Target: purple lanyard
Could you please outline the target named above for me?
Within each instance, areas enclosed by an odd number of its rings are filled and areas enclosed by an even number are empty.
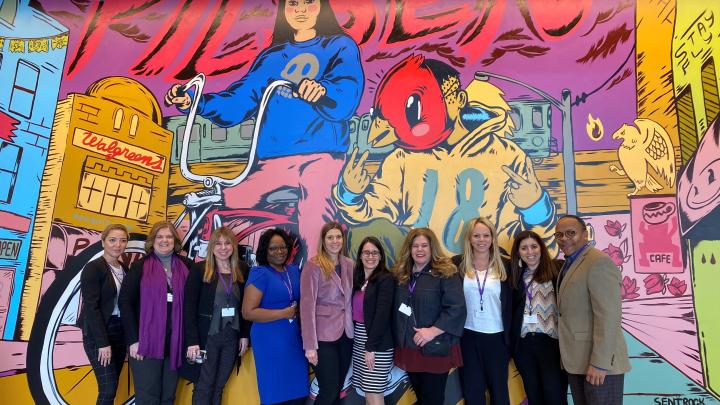
[[[422,272],[417,272],[419,273],[413,273],[411,276],[412,280],[413,281],[408,283],[408,289],[411,296],[414,292],[417,281],[421,273]]]
[[[228,298],[231,296],[232,292],[232,281],[230,284],[226,283],[225,279],[220,272],[216,267],[216,271],[218,275],[218,277],[222,283]]]
[[[286,274],[287,282],[286,281],[278,271],[275,271],[280,280],[283,284],[288,292],[289,296],[289,300],[293,303],[294,299],[292,287],[292,283],[289,274],[288,270],[286,269],[284,273]]]
[[[524,277],[523,279],[523,283],[525,287],[526,292],[528,301],[528,313],[532,313],[532,303],[533,295],[532,286],[533,284],[532,277],[529,283],[526,283]]]
[[[483,305],[484,301],[483,294],[484,296],[485,287],[489,270],[486,270],[483,281],[482,285],[481,287],[480,283],[477,270],[475,270],[475,277],[480,297],[480,307],[481,311],[484,311]]]

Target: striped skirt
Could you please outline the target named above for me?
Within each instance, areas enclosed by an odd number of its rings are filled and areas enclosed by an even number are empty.
[[[365,352],[365,345],[367,338],[366,330],[363,323],[354,322],[354,337],[352,361],[352,383],[355,388],[366,393],[384,393],[388,383],[390,372],[393,366],[393,349],[382,352],[375,352],[375,367],[371,372],[366,365],[364,356]]]

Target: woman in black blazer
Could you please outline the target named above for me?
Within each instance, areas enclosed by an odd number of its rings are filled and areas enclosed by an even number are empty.
[[[485,390],[489,388],[492,405],[509,405],[509,396],[507,380],[510,355],[510,332],[512,312],[512,293],[508,280],[508,262],[501,257],[496,231],[492,223],[484,217],[478,217],[469,223],[463,239],[464,243],[463,254],[452,258],[463,278],[463,288],[467,310],[467,316],[461,341],[463,360],[463,366],[460,371],[465,403],[469,405],[485,404]]]
[[[376,237],[367,237],[360,242],[354,269],[352,307],[354,325],[353,366],[352,382],[356,389],[361,390],[365,393],[366,404],[384,404],[384,393],[389,374],[393,365],[393,341],[391,329],[391,319],[394,290],[394,279],[386,266],[386,256],[381,242]]]
[[[87,264],[82,272],[80,282],[82,305],[79,323],[83,333],[83,346],[96,376],[98,387],[97,404],[113,404],[118,384],[119,376],[125,360],[126,350],[123,331],[117,299],[127,268],[119,259],[128,244],[128,233],[126,227],[120,224],[110,224],[101,232],[101,240],[103,248],[103,255]]]
[[[462,282],[450,258],[446,257],[434,232],[428,228],[415,228],[410,231],[404,241],[393,270],[397,283],[395,288],[393,310],[393,328],[395,347],[394,357],[396,365],[407,372],[411,384],[416,395],[418,404],[444,404],[446,384],[450,370],[462,365],[462,356],[459,342],[466,316],[466,310],[462,287]]]
[[[234,364],[247,350],[249,342],[249,324],[241,316],[241,304],[243,299],[244,283],[248,270],[248,265],[240,260],[235,236],[229,228],[222,227],[213,231],[209,240],[207,261],[197,263],[192,267],[185,289],[184,313],[185,321],[185,335],[188,361],[196,363],[201,350],[205,350],[205,357],[200,364],[198,377],[195,381],[192,404],[220,404],[224,387],[231,374]]]
[[[183,307],[185,283],[192,263],[185,257],[179,255],[181,248],[181,240],[173,224],[167,220],[153,224],[145,244],[146,255],[132,264],[120,291],[119,302],[124,330],[129,353],[129,363],[133,378],[135,390],[135,401],[136,405],[155,404],[164,404],[169,405],[174,402],[179,368],[184,364],[184,348]]]

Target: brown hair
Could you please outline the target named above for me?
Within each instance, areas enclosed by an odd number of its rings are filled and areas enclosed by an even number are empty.
[[[431,257],[431,270],[433,275],[448,278],[458,272],[456,267],[443,251],[437,238],[433,231],[428,228],[415,228],[410,231],[403,242],[398,259],[395,263],[393,269],[393,273],[400,284],[403,285],[408,282],[414,264],[411,253],[411,248],[414,241],[417,237],[422,236],[426,237],[430,241]]]
[[[341,225],[337,222],[327,222],[321,229],[320,242],[317,251],[317,255],[311,259],[315,263],[320,267],[326,279],[330,278],[334,270],[334,266],[330,257],[330,256],[325,247],[324,240],[328,232],[334,229],[336,229],[340,231],[343,238],[343,247],[339,255],[345,255],[345,233]]]
[[[481,224],[487,227],[490,231],[492,241],[492,245],[490,249],[489,275],[498,278],[504,282],[507,278],[507,273],[502,259],[498,242],[498,238],[496,230],[493,224],[486,217],[479,217],[470,221],[464,234],[463,243],[463,258],[459,266],[459,270],[463,272],[467,277],[472,277],[473,270],[473,249],[471,244],[473,231],[476,225]],[[480,271],[484,269],[476,269]]]
[[[213,231],[209,240],[207,250],[208,253],[204,268],[203,281],[210,284],[216,277],[216,268],[215,257],[213,253],[215,245],[219,242],[220,238],[224,238],[232,244],[232,253],[230,257],[230,266],[232,278],[232,282],[243,282],[244,280],[243,276],[240,270],[240,262],[238,252],[237,241],[234,233],[228,228],[223,226]]]
[[[152,226],[144,247],[147,254],[155,252],[153,246],[158,232],[163,229],[169,229],[174,237],[174,252],[178,253],[182,250],[181,239],[173,223],[169,221],[159,221]]]
[[[101,234],[101,240],[103,241],[108,237],[109,233],[115,230],[119,230],[124,232],[127,238],[129,235],[127,228],[124,225],[120,224],[110,224],[105,227]]]
[[[554,280],[558,275],[559,271],[555,263],[551,258],[546,245],[540,236],[535,232],[526,230],[519,233],[514,240],[511,251],[511,273],[510,278],[511,286],[517,289],[522,279],[522,275],[523,269],[526,265],[520,257],[519,251],[521,242],[527,239],[533,239],[540,247],[540,260],[538,266],[533,275],[533,280],[538,283],[542,283]]]

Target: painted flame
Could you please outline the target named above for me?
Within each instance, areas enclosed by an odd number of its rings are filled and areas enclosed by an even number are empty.
[[[586,125],[586,131],[590,139],[596,142],[601,140],[604,134],[604,130],[602,122],[599,118],[595,118],[590,114],[588,114],[588,121]]]

